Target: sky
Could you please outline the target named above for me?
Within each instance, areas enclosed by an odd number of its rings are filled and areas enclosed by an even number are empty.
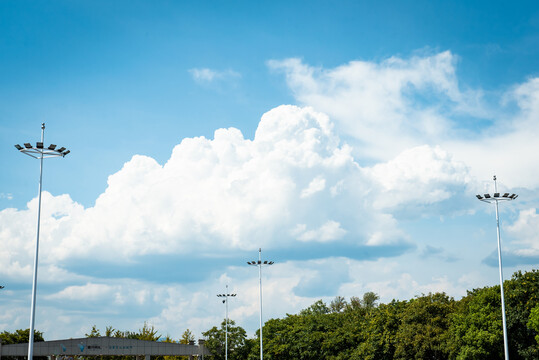
[[[217,295],[228,289],[238,295],[229,302],[229,316],[254,337],[259,317],[258,271],[245,262],[262,258],[276,263],[262,270],[264,320],[294,314],[320,299],[329,302],[337,296],[352,297],[375,291],[383,303],[441,291],[459,300],[468,290],[499,284],[494,206],[477,201],[475,195],[494,191],[493,175],[497,174],[499,191],[519,194],[518,200],[500,204],[504,278],[539,265],[539,161],[539,6],[533,1],[370,1],[7,1],[0,2],[0,286],[0,332],[28,328],[38,207],[39,161],[18,153],[13,145],[40,141],[41,123],[45,123],[45,145],[55,144],[72,150],[66,157],[44,160],[36,325],[47,340],[82,337],[93,327],[137,331],[145,322],[177,340],[187,328],[197,336],[224,320],[225,309]]]

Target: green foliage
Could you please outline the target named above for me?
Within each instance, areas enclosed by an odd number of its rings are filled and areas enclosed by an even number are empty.
[[[89,338],[94,337],[101,337],[100,331],[99,330],[96,325],[93,325],[91,330],[89,334],[85,334],[85,336]]]
[[[300,315],[305,315],[303,316],[312,315],[321,315],[326,314],[330,312],[330,310],[326,304],[321,300],[318,300],[309,307],[306,309],[301,310]]]
[[[401,314],[407,306],[407,302],[393,300],[391,303],[378,306],[375,311],[365,312],[364,318],[365,320],[360,336],[361,338],[359,344],[353,352],[351,358],[357,359],[376,360],[388,360],[394,358],[396,343],[396,335],[401,323]]]
[[[511,280],[504,283],[506,302],[508,337],[509,341],[510,359],[524,359],[535,360],[539,359],[539,348],[535,338],[536,333],[527,326],[532,309],[539,305],[539,271],[534,270],[524,273],[518,271],[513,275]]]
[[[472,291],[457,304],[457,310],[451,317],[450,340],[449,346],[452,359],[465,360],[494,359],[503,359],[503,333],[501,317],[501,304],[499,287],[488,287],[490,288],[477,289]]]
[[[141,329],[140,328],[138,333],[134,334],[132,338],[135,338],[141,340],[152,341],[156,341],[160,339],[161,335],[159,335],[157,330],[155,329],[153,325],[148,325],[145,321],[144,324],[142,328]]]
[[[264,329],[264,355],[269,359],[303,359],[307,360],[322,359],[346,359],[359,358],[357,353],[353,351],[359,345],[362,334],[362,330],[365,326],[365,317],[369,311],[360,302],[352,298],[349,304],[343,297],[337,297],[331,302],[329,307],[320,299],[297,315],[288,315],[283,319],[272,319],[266,322]],[[374,308],[374,301],[370,301],[368,307]],[[377,300],[377,294],[370,298]],[[250,358],[256,358],[253,351]],[[259,351],[258,344],[255,349]]]
[[[23,343],[28,343],[30,336],[30,329],[20,329],[16,330],[12,333],[4,331],[0,334],[0,339],[3,345]],[[43,334],[42,332],[35,330],[34,333],[34,342],[44,341]]]
[[[401,323],[396,333],[395,358],[404,360],[411,359],[444,359],[448,357],[447,341],[447,332],[450,324],[449,317],[453,311],[455,301],[444,293],[434,293],[411,300],[403,310],[401,317]]]
[[[535,339],[538,344],[539,344],[539,306],[535,306],[537,307],[532,308],[530,312],[530,315],[529,320],[527,324],[528,328],[535,331],[536,332]]]
[[[367,309],[371,309],[375,307],[376,307],[377,304],[376,304],[379,299],[379,296],[373,292],[368,292],[364,294],[362,303],[361,303],[363,307],[365,307]]]
[[[179,342],[181,344],[189,344],[190,342],[195,340],[195,337],[193,333],[188,329],[186,329],[182,335],[182,336]]]
[[[295,315],[288,314],[284,319],[271,319],[264,325],[264,356],[269,359],[328,359],[332,360],[359,359],[376,360],[407,359],[503,359],[503,334],[501,316],[501,301],[499,287],[493,286],[469,291],[467,296],[457,301],[442,293],[424,295],[408,301],[393,301],[388,304],[377,304],[379,297],[374,293],[365,293],[362,298],[352,297],[348,300],[338,296],[327,306],[321,299]],[[539,359],[539,272],[535,271],[524,273],[516,272],[511,280],[505,282],[506,307],[508,323],[511,359]],[[255,344],[249,356],[250,360],[258,358],[259,344]]]
[[[114,335],[115,329],[111,326],[107,326],[105,332],[105,336],[108,337],[112,337]]]
[[[245,330],[239,326],[235,326],[235,322],[233,320],[229,320],[228,325],[228,359],[235,360],[246,359],[250,351],[250,343],[246,341],[247,336]],[[207,331],[202,333],[206,339],[205,346],[209,349],[213,356],[208,356],[209,359],[218,360],[225,359],[225,347],[226,325],[226,320],[223,320],[220,328],[214,327]]]
[[[330,304],[329,308],[331,312],[335,312],[338,313],[343,311],[346,307],[348,305],[345,298],[341,296],[337,296]]]

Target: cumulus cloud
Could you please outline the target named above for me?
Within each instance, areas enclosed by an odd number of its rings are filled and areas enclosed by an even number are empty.
[[[355,61],[330,69],[311,66],[296,58],[267,62],[270,68],[284,73],[288,84],[298,102],[328,114],[336,124],[338,133],[353,139],[354,157],[374,162],[387,161],[410,149],[425,145],[448,152],[456,160],[464,163],[469,167],[471,175],[478,179],[487,179],[495,173],[509,186],[535,188],[539,186],[539,166],[533,158],[539,149],[536,139],[539,132],[539,78],[533,78],[504,91],[499,95],[493,92],[487,93],[480,89],[468,89],[459,84],[457,74],[458,57],[448,51],[435,54],[404,58],[392,57],[379,62],[365,61]]]
[[[367,169],[367,173],[374,178],[375,182],[381,185],[373,206],[382,209],[390,209],[394,212],[404,207],[408,216],[413,212],[417,215],[424,214],[427,206],[431,214],[439,214],[443,212],[440,206],[446,206],[446,211],[457,211],[469,208],[461,205],[464,201],[463,197],[472,197],[474,189],[480,187],[470,174],[469,168],[463,163],[455,160],[449,153],[438,146],[434,147],[424,145],[405,150],[393,159],[387,162],[377,164],[371,168]],[[448,205],[447,200],[451,200],[452,204]]]
[[[316,68],[305,64],[299,59],[274,60],[267,62],[271,68],[285,73],[287,82],[297,99],[303,104],[312,106],[335,119],[341,132],[348,134],[359,140],[363,146],[357,150],[360,157],[381,160],[387,160],[395,156],[404,149],[424,143],[425,139],[429,139],[429,144],[434,144],[452,129],[452,122],[449,115],[456,112],[469,111],[481,112],[479,104],[481,96],[478,92],[460,90],[455,72],[456,57],[447,51],[430,56],[415,56],[409,59],[392,57],[379,63],[363,61],[353,61],[333,69]],[[437,101],[428,101],[433,98]]]
[[[61,269],[63,264],[94,260],[103,263],[134,263],[143,256],[215,256],[260,248],[277,249],[296,248],[308,243],[340,243],[331,251],[349,253],[346,248],[357,250],[356,256],[363,258],[397,255],[412,248],[413,244],[391,213],[397,208],[404,211],[414,206],[424,206],[445,200],[467,186],[469,180],[466,167],[454,161],[442,149],[425,146],[412,149],[387,162],[364,168],[353,159],[351,147],[340,140],[329,117],[308,107],[280,106],[263,115],[253,140],[245,139],[239,129],[217,129],[212,140],[202,137],[185,139],[173,149],[170,158],[163,166],[148,156],[136,155],[108,179],[108,186],[92,207],[84,209],[67,195],[55,196],[45,192],[43,197],[41,259],[45,272],[56,275],[49,278],[84,280]],[[13,241],[14,246],[0,250],[0,257],[6,265],[0,272],[6,276],[26,277],[30,274],[34,229],[27,225],[35,223],[37,199],[33,199],[24,210],[7,209],[0,212],[1,231],[0,238]],[[321,249],[320,258],[328,250]]]
[[[94,259],[107,262],[133,261],[139,256],[161,254],[212,254],[265,247],[273,248],[290,246],[291,240],[324,242],[337,240],[350,241],[349,235],[363,244],[373,230],[366,222],[383,224],[388,215],[367,212],[368,202],[361,205],[356,216],[349,213],[348,208],[366,200],[363,194],[373,187],[351,155],[351,148],[339,140],[328,117],[309,108],[281,106],[263,115],[253,140],[245,139],[240,131],[233,128],[216,130],[213,140],[202,137],[185,139],[173,149],[170,159],[163,166],[148,156],[136,155],[117,172],[109,177],[107,189],[95,202],[95,206],[85,209],[67,195],[55,196],[45,192],[43,196],[41,259],[45,266],[78,259]],[[34,224],[37,204],[34,198],[24,210],[7,209],[0,212],[0,220],[3,225],[0,237],[13,242],[13,247],[0,249],[0,257],[7,265],[1,270],[3,274],[18,274],[24,277],[29,274],[35,230],[27,224]],[[389,230],[396,225],[390,221],[385,225]],[[297,229],[302,227],[304,231],[291,235]],[[363,191],[356,191],[359,183]]]

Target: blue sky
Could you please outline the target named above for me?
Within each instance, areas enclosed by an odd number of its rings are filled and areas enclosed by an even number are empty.
[[[94,325],[135,331],[146,321],[177,339],[187,327],[197,334],[220,322],[224,312],[215,294],[223,292],[226,284],[239,295],[230,305],[230,316],[253,335],[258,323],[257,273],[244,263],[257,257],[257,248],[277,263],[264,271],[265,319],[296,312],[321,298],[328,301],[337,296],[360,296],[367,291],[379,293],[383,302],[441,290],[459,299],[467,289],[497,284],[496,237],[493,209],[475,200],[474,194],[492,190],[492,175],[497,172],[500,189],[521,194],[517,201],[502,206],[505,274],[536,267],[539,262],[538,169],[536,137],[539,132],[539,8],[534,2],[468,1],[208,2],[3,1],[0,5],[0,167],[0,278],[3,285],[0,318],[0,330],[28,328],[39,163],[16,152],[13,144],[39,140],[41,121],[46,123],[45,140],[71,149],[67,158],[45,161],[42,235],[36,326],[49,339],[83,336]]]

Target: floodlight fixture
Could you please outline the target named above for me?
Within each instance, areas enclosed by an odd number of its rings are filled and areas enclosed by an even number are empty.
[[[515,194],[504,193],[501,197],[497,187],[497,179],[495,174],[493,177],[495,187],[495,191],[492,196],[489,194],[485,194],[483,199],[479,194],[475,196],[481,201],[495,204],[496,217],[497,235],[498,254],[499,266],[500,289],[501,295],[502,319],[503,324],[504,346],[505,360],[509,360],[507,326],[505,306],[504,292],[503,283],[503,272],[501,248],[501,240],[499,220],[499,216],[498,203],[501,201],[509,201],[514,200],[519,196]]]
[[[275,263],[272,261],[262,261],[261,258],[261,248],[259,248],[259,257],[258,261],[251,261],[247,262],[248,265],[257,266],[258,266],[259,270],[259,288],[260,310],[260,359],[263,360],[263,342],[262,321],[262,281],[261,270],[263,265],[265,265],[269,266]]]
[[[228,293],[228,285],[226,285],[226,292],[223,294],[217,294],[217,297],[223,298],[222,297],[226,298],[221,302],[225,303],[226,312],[225,319],[225,360],[229,359],[228,358],[228,298],[230,297],[234,297],[237,295]]]
[[[40,225],[42,184],[43,164],[43,159],[54,157],[65,157],[70,151],[62,152],[65,148],[61,151],[55,150],[56,145],[52,144],[45,148],[44,145],[44,135],[45,123],[42,123],[41,130],[41,141],[37,142],[35,147],[28,143],[24,143],[24,148],[16,143],[15,148],[20,152],[33,158],[40,160],[40,172],[38,198],[38,212],[36,238],[34,261],[32,292],[31,303],[29,336],[28,353],[28,359],[33,360],[34,329],[35,317],[36,294],[37,282],[38,260],[39,247]]]
[[[24,148],[18,144],[14,145],[16,149],[23,153],[36,159],[48,158],[55,157],[66,157],[64,156],[70,153],[70,150],[65,151],[66,149],[64,146],[59,149],[55,149],[57,145],[53,144],[49,145],[48,147],[44,147],[43,138],[41,142],[37,142],[35,147],[28,143],[24,143]],[[44,131],[45,125],[43,122],[42,127],[42,132]]]

